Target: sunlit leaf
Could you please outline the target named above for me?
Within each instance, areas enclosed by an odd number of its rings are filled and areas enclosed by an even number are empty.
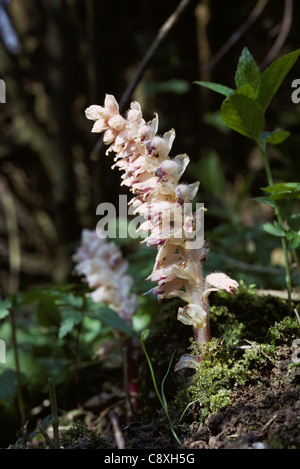
[[[276,222],[272,223],[267,223],[263,225],[263,229],[268,233],[274,236],[280,237],[285,236],[285,232],[283,228]]]
[[[260,74],[258,66],[248,49],[245,47],[243,50],[239,60],[235,76],[235,80],[237,88],[239,88],[245,85],[250,85],[252,90],[253,96],[256,96],[258,92],[260,83]]]
[[[261,108],[254,100],[243,94],[235,93],[228,98],[222,103],[221,110],[221,116],[225,124],[232,129],[249,138],[257,142],[264,128],[265,121],[263,112]]]
[[[218,93],[226,96],[227,97],[234,93],[234,90],[224,85],[212,82],[199,81],[195,81],[194,83],[200,85]]]
[[[271,100],[275,94],[288,73],[295,63],[299,56],[300,48],[281,57],[272,63],[261,75],[261,81],[258,98],[258,102],[261,106],[264,111],[266,110],[269,105]]]

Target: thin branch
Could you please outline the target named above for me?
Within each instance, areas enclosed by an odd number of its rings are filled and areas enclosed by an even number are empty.
[[[135,89],[142,78],[144,73],[150,62],[155,53],[180,17],[191,1],[192,0],[181,0],[180,4],[162,26],[159,30],[157,35],[155,39],[141,62],[134,76],[126,88],[119,101],[120,105],[120,114],[122,113],[131,97]],[[95,161],[98,157],[98,155],[103,145],[103,141],[102,136],[97,142],[93,149],[91,153],[90,158]]]
[[[293,0],[285,0],[283,18],[280,29],[279,33],[274,43],[269,52],[260,65],[260,68],[263,69],[267,67],[278,55],[290,31],[292,23],[293,11]]]
[[[219,50],[207,63],[202,70],[202,74],[204,75],[210,71],[233,46],[250,27],[257,19],[261,14],[268,2],[268,0],[259,0],[256,5],[250,13],[248,17],[223,45]]]

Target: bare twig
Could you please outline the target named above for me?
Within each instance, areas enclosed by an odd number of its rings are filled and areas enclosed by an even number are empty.
[[[120,114],[124,110],[134,91],[141,79],[150,61],[161,44],[171,30],[191,1],[192,0],[181,0],[181,1],[175,10],[162,26],[159,30],[157,35],[155,39],[141,62],[134,76],[128,85],[119,101],[120,105]],[[102,136],[97,142],[93,149],[91,153],[90,158],[95,161],[98,157],[98,155],[103,145],[103,141]]]
[[[289,33],[292,24],[293,10],[293,0],[285,0],[283,17],[279,33],[274,43],[269,52],[260,65],[260,68],[263,69],[269,65],[278,55]]]
[[[261,14],[263,10],[268,2],[268,0],[259,0],[253,9],[250,13],[248,17],[223,45],[219,50],[207,63],[202,70],[202,74],[205,74],[209,72],[233,46],[250,27],[257,19]]]

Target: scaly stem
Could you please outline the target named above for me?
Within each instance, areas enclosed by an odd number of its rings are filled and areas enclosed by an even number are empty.
[[[284,257],[285,267],[285,280],[287,288],[288,296],[288,304],[291,308],[291,293],[292,287],[291,282],[290,265],[289,267],[288,249],[287,240],[285,236],[281,236],[281,240]],[[259,145],[262,154],[266,172],[268,183],[271,187],[274,184],[269,162],[267,157],[265,145]],[[275,213],[278,221],[281,226],[283,226],[283,222],[279,206],[275,202]]]
[[[205,342],[210,342],[211,338],[210,333],[210,325],[209,310],[208,303],[204,301],[202,295],[204,291],[204,283],[201,262],[197,259],[199,259],[198,250],[186,250],[186,254],[185,258],[187,262],[192,262],[197,263],[198,279],[199,279],[197,283],[187,283],[186,290],[192,299],[192,303],[200,305],[206,312],[206,324],[205,328],[198,328],[194,327],[194,338],[199,347]]]

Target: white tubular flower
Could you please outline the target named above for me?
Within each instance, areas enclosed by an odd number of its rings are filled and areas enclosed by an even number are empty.
[[[187,325],[190,325],[196,328],[201,328],[205,327],[206,322],[207,318],[207,313],[200,305],[191,303],[182,308],[179,308],[178,313],[177,319],[183,323]]]
[[[87,117],[96,121],[92,131],[105,131],[104,142],[110,146],[106,153],[115,152],[114,166],[123,171],[122,184],[127,186],[134,196],[131,202],[135,212],[145,219],[139,229],[147,234],[143,242],[150,246],[156,246],[158,251],[153,271],[148,278],[158,285],[149,291],[156,295],[159,301],[177,296],[187,303],[185,307],[179,309],[178,318],[182,323],[194,326],[195,340],[199,343],[210,340],[209,325],[209,312],[207,298],[211,290],[222,288],[231,292],[235,292],[238,284],[223,274],[211,274],[205,283],[202,273],[202,265],[206,260],[210,245],[201,235],[203,226],[201,217],[206,208],[202,207],[194,213],[190,210],[184,210],[196,196],[200,183],[187,184],[179,182],[189,162],[189,155],[181,154],[171,158],[169,154],[175,138],[174,128],[161,136],[157,135],[158,125],[158,117],[156,113],[152,121],[146,122],[143,118],[140,104],[134,101],[124,119],[119,114],[119,107],[113,95],[106,95],[104,106],[91,106],[86,112]],[[185,366],[193,361],[184,359]]]
[[[206,276],[205,283],[205,290],[203,294],[203,298],[206,300],[210,293],[210,292],[220,290],[224,290],[230,293],[236,293],[237,290],[239,286],[238,282],[237,282],[229,277],[223,273],[219,272],[221,273],[213,273]]]
[[[108,243],[103,235],[103,238],[98,237],[96,231],[83,229],[81,239],[81,245],[72,257],[72,259],[75,263],[75,272],[79,275],[83,275],[89,287],[93,290],[90,295],[94,302],[103,302],[116,312],[125,320],[130,324],[133,315],[136,311],[138,305],[136,296],[129,293],[133,283],[132,277],[127,274],[128,267],[128,263],[123,257],[119,247],[112,243]]]

